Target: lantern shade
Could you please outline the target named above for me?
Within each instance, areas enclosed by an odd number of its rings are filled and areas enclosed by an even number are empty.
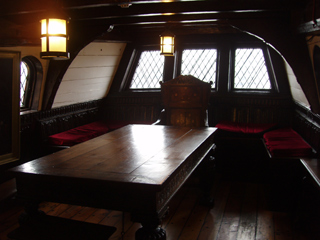
[[[69,54],[67,50],[67,20],[63,19],[51,18],[47,18],[40,21],[41,25],[41,48],[40,57],[46,59],[69,59]]]
[[[168,32],[164,32],[161,36],[160,34],[160,49],[161,53],[159,54],[166,56],[174,56],[174,39],[175,37],[171,32],[167,31]]]

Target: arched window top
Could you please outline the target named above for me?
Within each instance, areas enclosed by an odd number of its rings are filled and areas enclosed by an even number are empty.
[[[20,71],[20,108],[22,108],[26,107],[27,103],[27,98],[26,96],[28,92],[28,88],[30,84],[31,80],[30,79],[30,69],[28,65],[25,61],[22,60],[21,62]]]
[[[39,101],[40,93],[40,89],[43,76],[43,71],[42,66],[40,62],[36,57],[30,56],[26,56],[22,58],[20,66],[20,107],[21,111],[28,110],[37,110]]]

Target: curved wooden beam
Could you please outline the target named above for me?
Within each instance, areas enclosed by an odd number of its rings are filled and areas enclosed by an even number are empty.
[[[269,20],[255,20],[255,24],[247,20],[239,20],[231,24],[236,27],[251,34],[263,39],[266,43],[270,45],[282,55],[282,56],[289,64],[292,68],[298,82],[301,86],[310,104],[312,112],[319,114],[320,112],[320,99],[318,94],[316,81],[314,77],[312,62],[309,53],[308,47],[304,36],[293,33],[290,25],[281,19],[275,20],[267,19]]]

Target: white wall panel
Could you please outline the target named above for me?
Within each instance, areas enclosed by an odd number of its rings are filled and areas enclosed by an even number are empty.
[[[83,66],[92,67],[114,66],[116,66],[118,63],[118,56],[82,56],[78,55],[74,60],[71,65],[70,68],[78,68]]]
[[[109,78],[113,75],[115,67],[85,67],[79,68],[81,67],[77,68],[69,68],[63,78],[63,81],[75,80],[88,79],[99,78],[104,77]]]
[[[122,54],[126,45],[125,43],[92,42],[80,51],[69,67],[64,76],[57,92],[53,105],[53,107],[58,107],[86,101],[101,99],[107,95],[122,56]]]
[[[88,45],[83,49],[82,49],[78,55],[81,56],[81,55],[88,56],[92,55],[97,56],[117,56],[122,54],[123,50],[122,48],[125,46],[125,43],[113,43],[97,42],[93,42]]]

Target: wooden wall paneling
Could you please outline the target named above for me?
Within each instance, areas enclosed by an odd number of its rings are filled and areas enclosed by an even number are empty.
[[[227,97],[215,96],[211,96],[210,107],[209,120],[211,126],[215,126],[218,122],[223,121],[228,121],[248,123],[271,123],[290,124],[291,120],[292,105],[290,100],[286,98],[269,97],[253,96],[233,96]]]
[[[38,124],[41,119],[50,118],[60,115],[66,115],[81,111],[85,112],[94,111],[92,112],[98,111],[97,115],[101,115],[101,110],[102,100],[96,100],[55,108],[48,110],[26,113],[25,113],[20,116],[21,128],[21,162],[27,161],[39,156],[41,152],[39,148],[41,139],[41,135],[38,129]]]
[[[147,93],[145,94],[138,94],[122,95],[108,96],[105,103],[104,110],[104,118],[111,120],[125,121],[144,122],[155,122],[158,118],[162,109],[161,104],[161,100],[160,93],[153,94]]]
[[[217,96],[212,93],[208,112],[209,118],[209,125],[214,126],[220,121],[225,120],[232,121],[236,120],[244,122],[267,123],[278,123],[282,125],[293,126],[312,146],[316,150],[320,149],[320,119],[318,115],[314,114],[309,110],[297,104],[292,104],[291,100],[286,97],[239,96]],[[34,149],[38,147],[33,143],[35,126],[38,120],[51,117],[57,115],[67,114],[78,111],[87,111],[90,109],[98,109],[101,118],[110,120],[132,122],[154,122],[158,119],[162,109],[161,96],[160,92],[156,93],[126,93],[110,95],[106,98],[99,100],[65,106],[45,111],[36,112],[27,114],[21,116],[21,129],[22,143],[23,149],[26,143],[34,144]]]

